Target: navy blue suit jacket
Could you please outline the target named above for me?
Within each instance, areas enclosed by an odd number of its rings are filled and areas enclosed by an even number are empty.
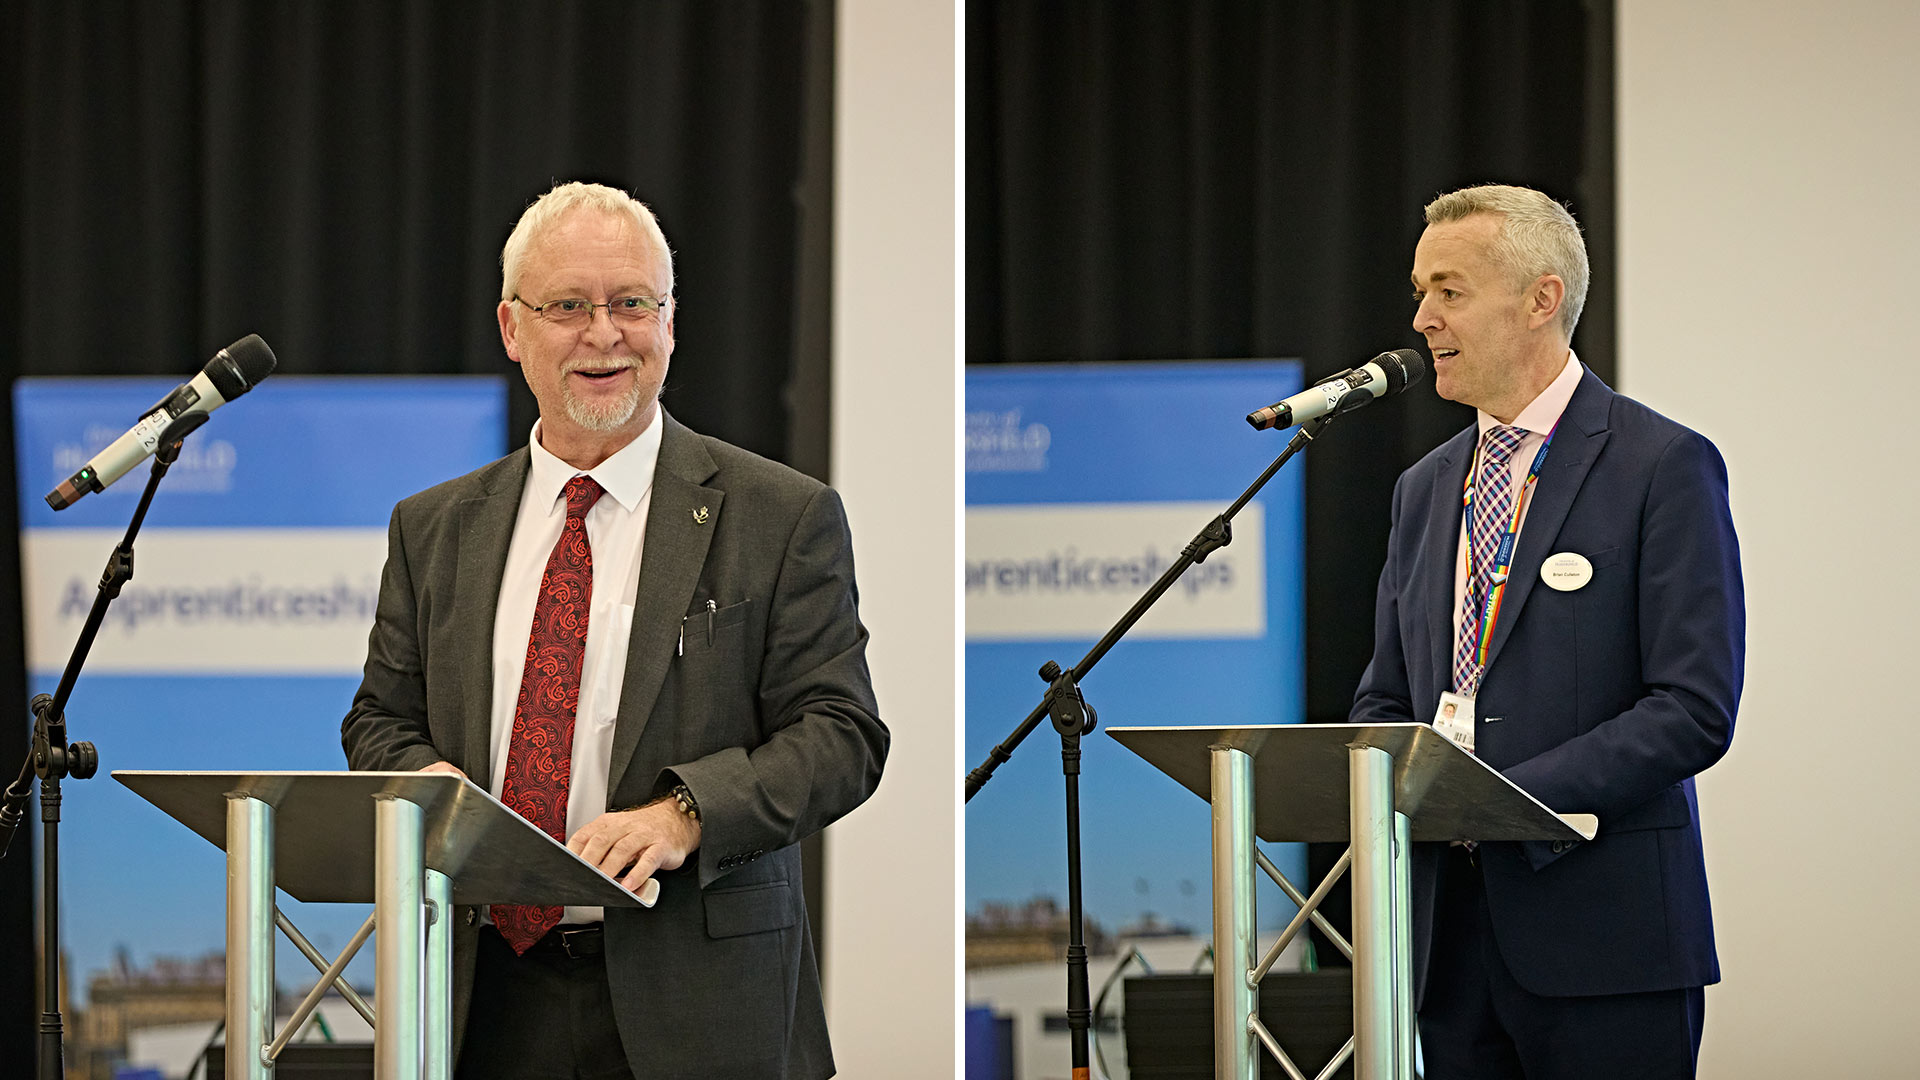
[[[1745,609],[1723,459],[1708,439],[1611,390],[1589,371],[1582,378],[1563,416],[1527,513],[1476,706],[1476,754],[1555,811],[1599,815],[1597,839],[1555,850],[1546,843],[1486,843],[1480,849],[1487,902],[1501,955],[1523,988],[1547,996],[1627,993],[1706,985],[1718,979],[1693,777],[1723,755],[1731,738],[1744,669]],[[1353,722],[1431,721],[1442,691],[1451,688],[1454,588],[1464,483],[1478,433],[1471,427],[1424,457],[1396,483],[1389,550],[1378,589],[1375,652],[1358,688]],[[1424,995],[1440,845],[1421,844],[1414,853],[1414,983]],[[1595,568],[1585,587],[1562,593],[1540,582],[1543,560],[1562,551],[1582,554]]]

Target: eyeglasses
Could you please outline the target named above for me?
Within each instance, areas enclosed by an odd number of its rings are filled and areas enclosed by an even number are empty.
[[[569,328],[583,327],[589,323],[596,308],[606,308],[613,323],[627,326],[638,325],[657,315],[669,299],[643,295],[617,297],[603,304],[595,304],[583,298],[561,298],[535,306],[515,295],[512,299],[551,324]]]

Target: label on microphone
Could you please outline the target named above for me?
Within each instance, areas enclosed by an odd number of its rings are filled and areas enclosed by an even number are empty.
[[[1317,389],[1324,395],[1328,412],[1336,407],[1343,397],[1355,387],[1350,386],[1347,378],[1343,377],[1319,385]]]
[[[158,446],[160,437],[173,418],[166,408],[156,410],[143,418],[129,433],[136,439],[148,454],[152,454]]]

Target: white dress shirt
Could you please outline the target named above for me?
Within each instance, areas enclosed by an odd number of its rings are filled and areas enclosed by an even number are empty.
[[[584,519],[592,561],[592,587],[580,693],[574,731],[565,835],[570,836],[608,810],[607,786],[615,723],[624,679],[648,507],[664,428],[657,411],[653,422],[639,436],[586,474],[605,490]],[[501,796],[539,585],[553,549],[565,528],[565,483],[582,472],[541,447],[537,422],[529,441],[531,461],[509,548],[494,621],[490,791]],[[602,907],[568,907],[562,912],[564,924],[602,922]]]

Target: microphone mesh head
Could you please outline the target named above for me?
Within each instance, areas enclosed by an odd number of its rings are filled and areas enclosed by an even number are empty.
[[[1411,349],[1401,349],[1384,354],[1382,366],[1395,376],[1396,385],[1391,388],[1396,393],[1418,382],[1426,376],[1426,363],[1418,351]]]
[[[275,370],[277,359],[270,348],[258,334],[249,334],[221,351],[207,367],[207,374],[224,399],[230,401],[245,393]]]
[[[226,350],[249,385],[256,384],[274,371],[277,365],[277,359],[271,349],[258,334],[250,334],[230,345]]]

